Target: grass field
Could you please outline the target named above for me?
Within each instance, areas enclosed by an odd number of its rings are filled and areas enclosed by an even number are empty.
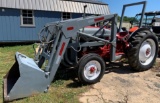
[[[88,89],[90,87],[88,86],[83,86],[79,84],[80,83],[73,81],[66,73],[68,72],[59,72],[60,75],[64,77],[60,78],[57,76],[58,77],[51,85],[49,89],[48,93],[42,93],[35,95],[34,96],[22,99],[13,101],[12,103],[79,103],[78,98],[80,95],[82,93]],[[0,86],[1,84],[0,93],[0,102],[3,102],[3,94],[2,96],[3,88],[2,89],[3,82],[3,77],[11,67],[15,61],[15,57],[14,56],[17,51],[22,53],[32,58],[34,57],[34,50],[32,49],[32,45],[23,45],[21,46],[10,46],[0,47]]]

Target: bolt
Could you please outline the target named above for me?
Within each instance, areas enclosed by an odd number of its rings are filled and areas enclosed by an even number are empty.
[[[46,89],[45,88],[44,93],[47,93],[48,91],[48,89]]]
[[[46,89],[45,88],[44,93],[47,93],[50,86],[49,84]]]
[[[47,77],[48,79],[50,72],[46,72],[45,75],[46,79]]]

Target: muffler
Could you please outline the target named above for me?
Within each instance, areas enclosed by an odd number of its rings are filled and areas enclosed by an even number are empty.
[[[4,85],[3,83],[4,89],[4,101],[11,101],[15,99],[18,99],[30,96],[35,94],[39,92],[46,92],[48,90],[49,86],[49,76],[48,78],[49,73],[44,72],[43,70],[38,67],[34,60],[22,54],[17,52],[15,56],[15,59],[16,61],[9,71],[4,77]]]

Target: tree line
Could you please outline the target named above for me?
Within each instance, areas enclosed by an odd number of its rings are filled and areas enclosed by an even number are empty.
[[[128,22],[129,22],[134,19],[134,17],[130,17],[124,16],[123,21]],[[121,17],[119,16],[118,16],[118,20],[119,22]]]

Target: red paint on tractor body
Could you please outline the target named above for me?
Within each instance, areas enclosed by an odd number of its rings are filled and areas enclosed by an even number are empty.
[[[98,22],[104,20],[104,17],[102,17],[94,19],[95,22]]]
[[[59,53],[60,57],[62,54],[65,46],[65,42],[63,42]]]
[[[73,30],[75,28],[73,27],[69,27],[68,26],[67,31]]]
[[[139,29],[139,27],[137,26],[132,27],[129,31],[131,33]]]
[[[116,44],[116,56],[120,55],[124,55],[126,50],[128,49],[130,45],[129,45],[128,41],[127,41],[129,37],[129,33],[127,32],[119,32],[118,34],[117,32],[116,39],[117,39]],[[88,51],[82,52],[82,55],[90,53],[95,53],[99,54],[102,58],[110,59],[110,56],[111,44],[108,44],[101,47],[98,47],[94,49],[89,50],[91,49],[86,50]],[[107,41],[109,38],[106,38]]]

